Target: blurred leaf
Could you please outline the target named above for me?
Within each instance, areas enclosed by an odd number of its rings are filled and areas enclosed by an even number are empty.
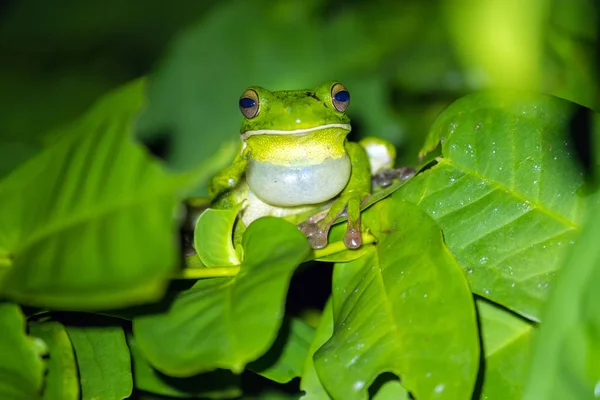
[[[391,372],[400,377],[404,387],[410,390],[416,398],[433,398],[470,399],[477,375],[478,357],[477,327],[472,297],[462,272],[444,245],[438,226],[417,208],[394,195],[379,206],[384,236],[380,240],[377,250],[349,264],[339,264],[335,266],[333,299],[335,326],[333,336],[315,355],[315,365],[321,381],[333,398],[363,398],[368,387],[382,373]],[[336,286],[337,271],[351,265],[359,271],[344,285]]]
[[[237,397],[242,394],[239,388],[240,378],[229,371],[223,370],[219,370],[186,378],[173,378],[156,371],[143,356],[137,345],[133,335],[127,335],[127,341],[130,349],[133,362],[133,375],[135,388],[141,390],[163,396],[167,396],[181,398],[207,398],[212,399]]]
[[[286,383],[297,377],[301,376],[311,342],[314,335],[315,329],[302,320],[297,318],[291,318],[285,320],[271,349],[257,360],[248,365],[249,369],[273,381],[280,383]]]
[[[117,400],[129,398],[133,388],[130,356],[123,330],[120,326],[67,326],[67,332],[75,350],[81,385],[81,400],[94,400],[98,399]]]
[[[44,363],[41,356],[45,351],[43,342],[27,336],[25,331],[26,325],[25,319],[18,305],[10,303],[0,303],[0,330],[2,334],[2,340],[0,340],[0,398],[14,400],[26,400],[41,399],[44,371]]]
[[[526,388],[524,399],[530,400],[545,399],[579,399],[600,397],[600,318],[598,312],[600,297],[598,290],[600,283],[600,248],[597,243],[600,232],[600,203],[596,195],[594,207],[590,211],[578,242],[571,250],[563,265],[560,277],[551,295],[535,345],[531,371]]]
[[[455,48],[467,68],[473,71],[470,80],[477,85],[478,80],[486,87],[505,87],[525,89],[539,89],[540,61],[543,49],[541,40],[542,28],[546,14],[547,0],[524,2],[516,0],[495,0],[484,2],[469,0],[446,1],[447,17]]]
[[[200,259],[204,265],[208,267],[221,266],[229,266],[238,265],[240,262],[233,244],[233,228],[242,203],[230,210],[226,210],[208,209],[202,212],[197,221],[194,232],[194,246]]]
[[[569,138],[570,118],[577,109],[574,104],[557,98],[532,94],[480,93],[467,96],[455,102],[442,113],[432,127],[423,152],[430,151],[441,139],[443,156],[434,167],[418,175],[400,190],[400,195],[417,204],[441,225],[446,243],[466,272],[472,291],[531,319],[538,320],[548,292],[565,251],[577,237],[584,201],[577,192],[583,184],[582,172],[575,159],[573,146]]]
[[[237,373],[241,372],[247,363],[255,360],[267,351],[275,339],[283,317],[283,304],[292,273],[309,253],[308,241],[294,225],[277,218],[267,217],[253,222],[248,228],[243,237],[244,257],[238,276],[230,278],[216,278],[200,280],[190,289],[177,295],[167,312],[134,318],[133,329],[138,346],[153,367],[170,376],[183,377],[220,368],[229,369]]]
[[[544,84],[543,91],[578,103],[597,110],[600,105],[598,86],[600,77],[597,69],[598,27],[600,20],[599,3],[595,0],[575,0],[567,2],[559,0],[548,0],[548,21],[543,26],[544,45],[546,50],[544,73],[540,74]]]
[[[12,266],[7,268],[0,285],[2,295],[28,305],[85,310],[126,306],[160,298],[178,260],[175,211],[179,201],[194,182],[205,183],[214,171],[222,166],[207,161],[186,176],[168,175],[157,162],[130,140],[131,124],[143,102],[143,82],[138,81],[103,99],[84,117],[57,133],[57,142],[24,164],[0,182],[0,259],[12,260]]]
[[[521,318],[486,301],[478,300],[477,305],[480,318],[483,345],[485,357],[485,366],[481,398],[489,400],[521,399],[528,373],[531,354],[530,348],[534,329],[532,324],[526,322]]]
[[[31,335],[41,339],[45,342],[48,347],[48,351],[49,357],[47,363],[47,368],[48,372],[45,379],[43,400],[78,400],[80,393],[78,370],[72,345],[68,335],[63,325],[56,321],[45,321],[32,323],[29,326]]]

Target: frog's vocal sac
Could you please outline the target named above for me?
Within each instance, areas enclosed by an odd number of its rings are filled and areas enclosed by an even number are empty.
[[[350,120],[346,113],[350,100],[350,92],[339,82],[327,82],[312,90],[270,91],[261,87],[251,87],[245,90],[239,100],[239,107],[242,114],[241,139],[242,143],[241,150],[231,165],[213,178],[209,186],[209,194],[214,208],[231,208],[242,202],[241,220],[246,226],[256,219],[267,215],[285,217],[315,209],[315,215],[299,226],[308,238],[313,248],[325,248],[330,227],[340,216],[347,216],[348,222],[344,243],[349,248],[361,247],[360,205],[371,194],[371,175],[379,170],[392,167],[395,160],[395,151],[392,145],[380,139],[368,138],[361,140],[361,144],[348,141],[347,136],[351,130]]]

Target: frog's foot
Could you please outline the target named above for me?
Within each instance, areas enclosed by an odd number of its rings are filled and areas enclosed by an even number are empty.
[[[299,228],[305,235],[308,239],[313,249],[320,249],[325,247],[328,243],[328,235],[331,227],[337,219],[344,216],[348,216],[348,221],[346,233],[344,237],[344,243],[347,248],[352,249],[359,248],[362,244],[362,239],[360,227],[360,210],[361,206],[368,197],[368,193],[361,194],[356,192],[344,194],[332,204],[331,208],[326,213],[322,212],[311,217],[306,221],[300,224]]]
[[[401,167],[397,168],[387,169],[373,175],[372,180],[375,185],[382,187],[386,187],[392,184],[393,180],[396,179],[403,181],[408,179],[415,175],[415,169],[408,167]]]

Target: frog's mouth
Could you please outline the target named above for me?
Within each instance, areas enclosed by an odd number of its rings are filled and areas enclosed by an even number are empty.
[[[252,136],[259,135],[283,135],[304,136],[312,132],[321,130],[328,129],[336,128],[346,130],[349,132],[351,131],[351,124],[328,124],[315,127],[302,129],[292,130],[277,130],[265,129],[248,131],[241,134],[242,141]]]

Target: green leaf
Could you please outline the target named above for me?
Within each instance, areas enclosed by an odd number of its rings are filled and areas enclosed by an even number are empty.
[[[569,123],[577,108],[574,104],[549,96],[528,94],[480,93],[467,96],[454,103],[439,116],[431,129],[425,150],[441,139],[443,156],[434,167],[418,175],[400,190],[401,196],[415,203],[437,221],[443,230],[446,243],[466,272],[473,292],[500,304],[528,318],[537,320],[565,251],[576,239],[585,200],[577,194],[583,182],[582,174],[575,159],[573,145],[568,139]]]
[[[161,314],[143,316],[134,319],[133,326],[134,335],[143,354],[156,369],[171,376],[184,377],[219,368],[230,369],[237,373],[241,372],[247,363],[264,354],[274,341],[283,318],[283,305],[291,276],[296,267],[303,261],[310,251],[307,240],[295,226],[278,218],[266,217],[253,222],[244,234],[243,243],[245,257],[237,276],[230,278],[216,278],[200,280],[190,289],[177,295],[167,311]]]
[[[315,365],[322,383],[333,398],[347,399],[364,398],[368,387],[382,373],[391,372],[400,377],[404,386],[417,398],[430,398],[469,399],[476,380],[479,353],[474,305],[465,277],[453,258],[444,245],[440,231],[435,222],[413,205],[402,201],[397,195],[377,205],[383,233],[376,251],[348,264],[335,265],[333,299],[335,327],[333,336],[315,355]],[[343,284],[335,284],[340,273]]]
[[[194,245],[198,255],[202,262],[206,267],[239,265],[240,261],[233,245],[233,229],[241,204],[230,210],[226,210],[206,209],[200,216],[197,221],[194,232]]]
[[[600,204],[596,196],[595,203],[589,214],[578,242],[571,250],[561,270],[561,279],[557,281],[544,314],[545,318],[535,344],[531,371],[526,388],[524,399],[531,400],[537,399],[596,398],[600,395],[600,318],[599,312],[600,296],[598,289],[600,282],[600,248],[597,243],[600,232]]]
[[[68,326],[67,331],[75,351],[79,372],[82,395],[82,400],[117,400],[129,398],[133,389],[130,354],[122,327],[117,326],[90,326],[84,327]]]
[[[330,339],[333,333],[333,316],[332,301],[330,299],[325,306],[314,334],[312,342],[309,347],[307,358],[306,358],[300,384],[301,389],[305,394],[300,398],[303,400],[321,400],[330,398],[320,381],[314,363],[314,355],[318,350],[322,346]]]
[[[48,351],[49,357],[47,363],[47,368],[48,372],[46,376],[43,396],[44,400],[78,400],[80,392],[78,370],[72,345],[68,335],[63,325],[56,321],[45,321],[30,323],[30,331],[31,335],[41,339],[45,342],[48,347]]]
[[[268,352],[258,359],[248,365],[248,369],[252,370],[262,376],[279,383],[286,383],[290,381],[294,378],[302,375],[302,372],[315,329],[302,320],[297,318],[290,318],[284,320],[276,340]]]
[[[309,356],[306,360],[300,386],[305,393],[301,400],[322,400],[331,398],[321,383],[317,374],[314,363],[313,358],[314,353],[330,339],[334,331],[332,300],[328,301],[322,314],[309,349]],[[380,384],[378,377],[368,392],[375,392],[373,396],[368,396],[374,400],[398,399],[408,399],[408,392],[401,386],[397,380],[386,380]],[[343,284],[344,278],[340,279],[341,274],[338,273],[336,283]],[[351,278],[351,274],[343,273],[346,277]],[[380,375],[381,378],[386,375]],[[343,269],[344,273],[347,270]]]
[[[403,399],[410,400],[409,393],[402,386],[398,380],[391,380],[384,383],[375,393],[372,398],[374,400],[401,400]]]
[[[148,362],[142,354],[137,344],[133,335],[127,334],[127,340],[131,353],[133,368],[134,385],[136,389],[163,396],[182,398],[232,398],[240,396],[241,392],[239,388],[240,382],[240,378],[229,371],[221,370],[216,371],[185,378],[174,378],[163,374],[154,369]]]
[[[203,169],[187,175],[168,175],[160,164],[131,139],[131,124],[143,104],[144,86],[140,80],[104,98],[82,118],[59,132],[56,143],[28,161],[0,182],[0,257],[13,263],[0,277],[0,294],[21,303],[42,307],[84,310],[114,308],[155,300],[160,297],[178,262],[176,207],[186,188],[195,182],[205,182],[216,167],[205,163]]]
[[[28,337],[25,332],[26,324],[25,319],[18,305],[10,303],[0,303],[0,332],[2,332],[0,342],[0,399],[23,400],[41,399],[44,370],[44,364],[42,356],[46,351],[44,343],[34,338]]]
[[[478,300],[477,305],[480,318],[483,346],[485,357],[485,366],[481,398],[489,400],[522,399],[523,391],[528,372],[531,355],[531,345],[534,328],[532,324],[506,310],[484,300]]]

